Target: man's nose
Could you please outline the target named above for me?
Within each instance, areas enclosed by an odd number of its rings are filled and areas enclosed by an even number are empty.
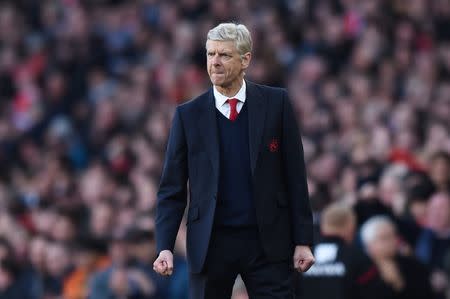
[[[220,59],[219,55],[215,54],[217,55],[215,55],[212,57],[212,61],[213,65],[220,65]]]

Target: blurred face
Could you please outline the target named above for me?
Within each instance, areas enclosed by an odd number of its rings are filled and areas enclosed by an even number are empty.
[[[150,215],[140,215],[136,220],[136,226],[139,228],[146,230],[154,230],[155,228],[155,219]]]
[[[446,233],[450,228],[450,199],[444,194],[435,194],[431,199],[428,205],[427,212],[427,223],[428,227],[438,233],[443,232],[441,233]]]
[[[29,250],[30,260],[32,264],[36,269],[40,269],[44,266],[45,258],[45,253],[47,249],[47,244],[46,240],[40,237],[35,237],[35,238],[31,240]]]
[[[61,74],[56,73],[51,75],[48,79],[46,83],[47,85],[46,87],[51,99],[54,100],[59,97],[63,96],[65,87],[65,83],[64,78]]]
[[[368,246],[369,255],[374,259],[383,258],[392,258],[396,254],[397,242],[397,238],[396,233],[394,228],[391,224],[385,223],[381,223],[378,227],[374,237],[369,243]]]
[[[49,274],[55,277],[59,277],[59,276],[63,275],[70,265],[71,262],[69,254],[65,247],[60,244],[52,244],[48,246],[46,254],[46,267]]]
[[[164,144],[165,141],[167,137],[167,128],[164,116],[161,114],[157,114],[149,118],[149,119],[147,123],[147,128],[146,128],[152,138],[152,140],[154,140],[158,142],[158,144]]]
[[[248,67],[251,57],[251,53],[246,53],[242,59],[233,41],[217,41],[209,40],[206,42],[207,62],[207,70],[212,84],[219,87],[227,88],[240,83],[242,79],[244,70]]]
[[[111,229],[111,222],[114,214],[111,207],[106,204],[101,204],[97,205],[92,210],[92,216],[90,226],[92,233],[97,236],[104,236],[108,235]]]
[[[28,253],[29,239],[28,235],[27,234],[24,230],[20,229],[16,229],[14,234],[11,235],[10,240],[13,250],[15,257],[19,259],[24,259]]]
[[[33,212],[33,219],[34,225],[35,225],[38,232],[45,234],[50,234],[55,224],[57,216],[55,212],[51,210],[39,210],[35,212]]]
[[[389,177],[390,176],[387,176],[383,177],[380,183],[379,192],[380,200],[387,206],[391,206],[395,198],[399,191],[399,187],[398,183],[395,178]]]
[[[112,261],[114,264],[121,265],[125,265],[127,262],[129,258],[129,248],[128,244],[122,241],[113,241],[110,245],[109,249],[109,253]]]
[[[4,245],[0,245],[0,260],[2,260],[6,259],[11,258],[11,253],[8,247]]]
[[[98,202],[102,198],[102,194],[104,186],[106,185],[107,181],[103,168],[97,167],[99,166],[95,166],[85,172],[85,173],[81,180],[81,184],[80,189],[83,200],[88,203],[93,203]]]
[[[417,201],[413,201],[410,206],[410,212],[414,219],[417,223],[422,224],[424,223],[427,216],[427,206],[425,202]]]
[[[75,229],[74,225],[70,219],[66,217],[62,216],[58,216],[55,224],[52,229],[52,235],[55,240],[62,241],[68,241],[72,240],[75,236],[76,232],[76,227]]]
[[[128,281],[129,283],[129,278],[128,273],[126,268],[122,267],[115,267],[111,274],[109,285],[110,289],[118,296],[113,296],[116,297],[127,297],[123,294],[126,294],[129,288]]]
[[[133,223],[136,217],[136,213],[134,209],[130,208],[121,208],[117,215],[117,219],[115,221],[117,227],[121,227],[123,228],[130,227]]]
[[[439,187],[444,186],[448,183],[450,175],[450,166],[445,159],[441,158],[437,158],[432,162],[430,170],[430,175],[432,179]]]
[[[153,181],[149,181],[147,177],[141,175],[136,179],[137,189],[137,196],[138,194],[137,203],[137,207],[139,211],[147,211],[153,209],[156,204],[156,200],[157,188]]]
[[[0,267],[0,290],[2,291],[9,287],[13,282],[13,278],[11,274],[5,269],[2,267]]]

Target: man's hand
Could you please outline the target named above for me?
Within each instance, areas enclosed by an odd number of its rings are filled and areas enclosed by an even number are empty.
[[[173,255],[171,251],[169,250],[164,250],[162,251],[161,251],[158,257],[155,261],[153,265],[153,269],[159,274],[166,276],[170,276],[173,272]]]
[[[299,272],[305,272],[314,264],[315,260],[310,248],[308,246],[296,245],[295,250],[293,258],[294,268]]]
[[[383,280],[393,288],[397,291],[401,291],[404,288],[405,284],[404,279],[397,264],[396,263],[393,259],[384,259],[382,260],[376,260],[375,263],[377,264],[380,275]]]

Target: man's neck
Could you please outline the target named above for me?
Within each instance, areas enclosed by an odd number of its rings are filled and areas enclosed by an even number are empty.
[[[229,97],[233,97],[238,93],[241,88],[243,84],[243,78],[240,79],[242,80],[237,80],[234,82],[229,86],[221,86],[215,85],[216,88],[218,92],[219,92],[225,96]]]
[[[352,242],[352,239],[347,233],[339,231],[340,230],[335,230],[331,231],[323,231],[321,232],[323,237],[328,238],[338,238],[342,240],[346,243],[348,244]]]

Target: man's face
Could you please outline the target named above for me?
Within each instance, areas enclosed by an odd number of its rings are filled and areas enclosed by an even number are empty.
[[[446,194],[434,194],[429,201],[427,209],[427,226],[436,232],[444,232],[448,230],[450,226],[450,201]]]
[[[226,88],[240,80],[242,72],[248,67],[250,61],[251,55],[250,53],[246,53],[242,59],[233,41],[217,41],[209,40],[206,42],[207,62],[207,70],[212,84],[218,86]]]
[[[375,237],[369,244],[368,248],[370,253],[373,258],[392,258],[396,254],[397,246],[397,237],[395,229],[392,225],[385,223],[378,225]]]

